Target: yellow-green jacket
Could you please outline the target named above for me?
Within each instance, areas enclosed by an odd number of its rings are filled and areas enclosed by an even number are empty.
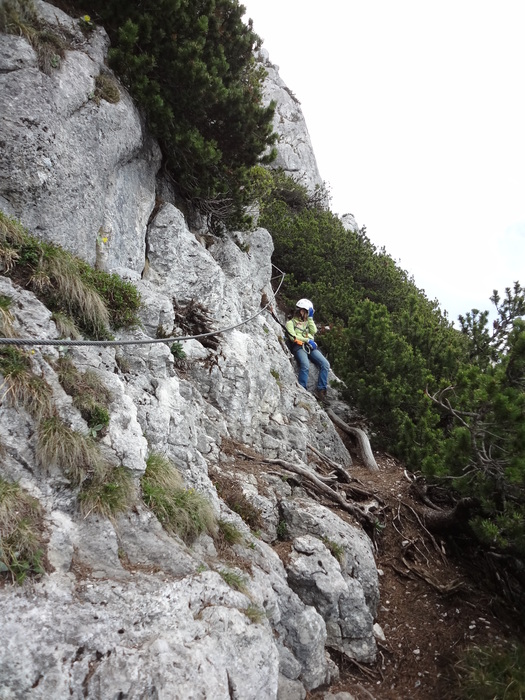
[[[297,342],[300,344],[307,342],[312,339],[317,331],[316,325],[311,317],[308,317],[306,321],[302,321],[295,316],[286,323],[286,328],[289,338],[292,343]]]

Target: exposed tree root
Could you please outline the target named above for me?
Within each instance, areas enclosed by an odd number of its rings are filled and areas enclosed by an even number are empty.
[[[373,454],[368,437],[362,429],[355,427],[349,425],[340,419],[331,409],[327,409],[327,414],[335,425],[350,435],[357,439],[362,458],[364,463],[367,468],[373,471],[380,471]]]
[[[343,495],[337,492],[318,478],[317,476],[310,471],[296,464],[279,459],[264,459],[263,461],[270,464],[278,464],[288,470],[300,475],[316,487],[316,489],[336,503],[347,512],[354,516],[361,524],[365,525],[373,526],[377,518],[369,513],[368,513],[358,506],[347,502]]]
[[[419,512],[425,526],[429,531],[443,535],[457,532],[466,526],[471,516],[471,511],[478,506],[478,501],[474,498],[462,498],[451,510],[436,510],[426,507],[421,508]]]
[[[342,481],[350,484],[352,480],[346,469],[334,461],[329,458],[314,447],[309,444],[307,446],[310,450],[331,467],[336,470],[338,474],[342,477]]]

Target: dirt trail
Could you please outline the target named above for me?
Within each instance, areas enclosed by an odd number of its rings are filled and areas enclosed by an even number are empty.
[[[497,645],[519,632],[504,621],[502,601],[487,586],[486,572],[481,564],[464,551],[459,555],[452,551],[453,543],[433,536],[425,530],[417,514],[418,501],[412,493],[410,480],[400,465],[391,457],[375,455],[380,471],[371,472],[356,464],[349,472],[368,490],[376,494],[381,505],[383,529],[375,536],[377,565],[380,573],[380,602],[377,619],[386,639],[378,642],[378,658],[375,665],[359,667],[345,659],[337,659],[342,670],[340,681],[330,688],[331,692],[348,691],[358,700],[446,700],[454,698],[457,685],[455,666],[462,650],[469,645]],[[309,698],[322,698],[326,690],[309,693]]]

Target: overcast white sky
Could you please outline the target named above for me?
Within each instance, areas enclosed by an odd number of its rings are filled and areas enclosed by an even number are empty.
[[[525,249],[525,0],[340,0],[241,0],[280,75],[301,103],[319,169],[332,194],[332,211],[338,214],[352,213],[376,246],[383,247],[431,299],[437,299],[452,321],[472,308],[488,309],[493,288],[502,293],[518,279],[525,286],[522,268]]]

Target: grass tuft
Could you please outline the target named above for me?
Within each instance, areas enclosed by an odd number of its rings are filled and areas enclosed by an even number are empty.
[[[4,32],[24,36],[31,45],[36,53],[39,67],[44,73],[50,75],[53,69],[59,68],[61,60],[65,57],[65,52],[71,45],[71,37],[67,35],[63,27],[57,29],[38,16],[33,0],[4,0],[0,7],[0,30]]]
[[[31,241],[22,249],[20,260],[33,262],[33,270],[29,281],[32,287],[41,294],[66,310],[66,313],[73,314],[81,318],[85,327],[90,329],[93,334],[102,335],[107,332],[107,328],[109,324],[109,312],[99,293],[88,283],[81,276],[78,262],[71,254],[59,247],[51,244]]]
[[[39,503],[17,484],[9,482],[0,477],[0,574],[6,574],[11,576],[13,581],[21,584],[28,575],[38,576],[44,573],[42,562],[44,551],[42,520],[42,511]]]
[[[79,496],[81,511],[85,517],[92,513],[98,514],[111,520],[120,513],[128,511],[134,504],[136,494],[131,474],[125,467],[113,467],[106,465],[83,483]]]
[[[322,537],[322,541],[327,548],[331,553],[334,558],[340,563],[342,563],[344,558],[344,547],[340,544],[326,537]]]
[[[247,593],[247,584],[245,578],[240,574],[236,572],[229,570],[223,570],[225,569],[219,571],[219,573],[225,582],[232,588],[238,591],[243,593]]]
[[[71,317],[64,313],[56,311],[52,314],[51,318],[54,322],[57,328],[57,330],[61,338],[70,338],[74,340],[81,339],[81,335],[74,321]]]
[[[253,530],[257,530],[261,528],[262,524],[262,515],[260,509],[253,505],[245,495],[239,481],[228,475],[223,473],[215,472],[212,476],[213,482],[221,499],[236,513],[240,516],[247,525]]]
[[[117,83],[114,78],[107,74],[101,73],[95,77],[95,86],[94,99],[98,106],[103,99],[109,103],[114,104],[118,103],[120,100],[120,91]]]
[[[55,364],[59,381],[67,393],[73,397],[73,403],[87,423],[93,438],[101,435],[109,423],[110,417],[108,410],[112,397],[111,391],[105,386],[95,371],[88,369],[83,373],[78,370],[69,357],[65,355],[59,358]]]
[[[30,354],[14,346],[2,346],[0,350],[0,373],[3,377],[3,382],[0,388],[0,397],[9,401],[14,405],[21,404],[33,418],[37,419],[52,414],[52,390],[45,380],[33,373]]]
[[[190,543],[203,533],[215,534],[217,527],[216,519],[210,503],[205,497],[194,489],[184,488],[181,475],[166,457],[157,453],[153,453],[148,457],[146,470],[141,482],[142,492],[144,502],[153,512],[168,532],[180,536],[186,543]]]
[[[38,455],[41,465],[45,467],[54,464],[61,468],[74,485],[79,485],[86,479],[88,475],[103,471],[104,467],[102,458],[93,439],[89,436],[82,435],[66,425],[59,416],[54,415],[40,421],[38,429]]]
[[[458,699],[463,700],[522,700],[525,696],[525,646],[521,643],[509,644],[506,648],[484,647],[471,647],[456,666],[459,680],[459,690]]]
[[[10,338],[15,336],[13,325],[14,317],[11,311],[12,300],[10,297],[0,294],[0,336]]]
[[[230,545],[239,544],[244,541],[244,535],[234,523],[220,519],[218,522],[218,528],[219,534],[226,543]]]
[[[29,41],[38,23],[38,18],[34,4],[31,0],[4,0],[0,7],[0,30],[7,33],[22,35]]]
[[[248,618],[252,623],[256,624],[261,623],[265,619],[266,615],[265,611],[259,607],[253,604],[250,604],[242,611]]]
[[[79,331],[95,339],[111,339],[110,329],[131,328],[141,325],[137,314],[140,307],[140,294],[132,284],[123,280],[117,275],[94,269],[59,246],[41,241],[31,236],[15,221],[0,211],[0,260],[5,272],[23,286],[30,286],[37,296],[52,312],[71,319]]]
[[[3,246],[13,246],[17,247],[23,245],[27,238],[27,233],[23,226],[19,222],[14,219],[9,217],[0,210],[0,243]]]

